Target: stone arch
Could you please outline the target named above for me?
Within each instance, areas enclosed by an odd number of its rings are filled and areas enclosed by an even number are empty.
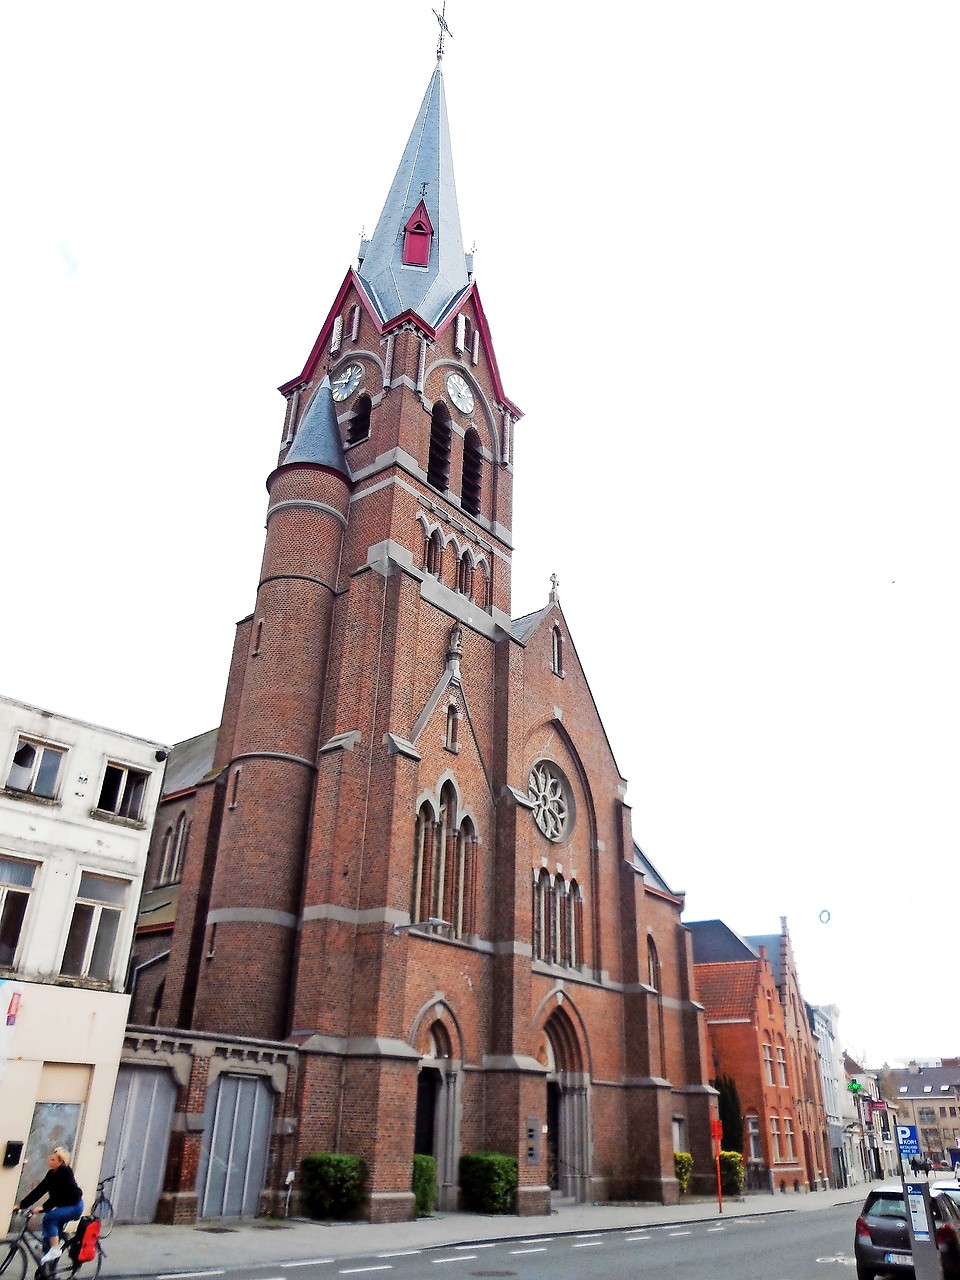
[[[581,1204],[591,1200],[592,1148],[590,1124],[590,1074],[587,1068],[589,1054],[584,1025],[574,1005],[565,999],[563,990],[558,990],[540,1007],[540,1044],[537,1056],[546,1070],[547,1178],[551,1189]]]
[[[417,1076],[414,1123],[414,1153],[431,1155],[436,1161],[440,1208],[456,1209],[458,1201],[458,1174],[462,1103],[462,1067],[464,1048],[462,1028],[452,1008],[440,992],[422,1006],[413,1019],[408,1040],[412,1047],[422,1054]]]

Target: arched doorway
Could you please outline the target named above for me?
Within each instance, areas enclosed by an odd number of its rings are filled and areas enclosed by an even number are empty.
[[[591,1164],[592,1160],[589,1114],[589,1075],[585,1072],[579,1040],[571,1019],[559,1004],[545,1024],[538,1058],[547,1069],[546,1086],[546,1150],[548,1183],[557,1197],[581,1203],[590,1201]]]
[[[430,1155],[436,1160],[439,1198],[439,1208],[447,1210],[457,1209],[458,1200],[458,1168],[460,1141],[460,1061],[455,1059],[451,1037],[444,1023],[438,1019],[422,1030],[419,1044],[423,1054],[417,1080],[414,1146],[414,1154]]]

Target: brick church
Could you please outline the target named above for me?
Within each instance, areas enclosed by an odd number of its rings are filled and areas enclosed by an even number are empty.
[[[173,749],[154,838],[133,963],[133,1007],[105,1166],[123,1167],[124,1150],[150,1148],[149,1127],[165,1135],[153,1193],[138,1186],[128,1217],[180,1221],[281,1205],[287,1172],[313,1151],[354,1152],[368,1163],[368,1216],[377,1222],[412,1217],[411,1162],[415,1150],[436,1156],[442,1207],[456,1207],[458,1156],[491,1149],[519,1157],[518,1213],[547,1212],[552,1193],[587,1201],[625,1197],[675,1201],[674,1149],[695,1154],[694,1188],[713,1186],[707,1068],[682,896],[671,890],[635,844],[621,777],[553,586],[543,609],[511,618],[513,434],[521,413],[508,394],[460,228],[442,74],[438,60],[375,230],[335,297],[302,371],[280,388],[287,404],[277,466],[269,476],[265,548],[252,612],[238,624],[220,728]]]

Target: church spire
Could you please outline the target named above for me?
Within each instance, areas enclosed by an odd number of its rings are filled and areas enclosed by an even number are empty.
[[[451,305],[470,283],[470,266],[464,253],[455,185],[441,65],[438,60],[372,238],[361,245],[359,275],[384,323],[409,310],[435,329]]]

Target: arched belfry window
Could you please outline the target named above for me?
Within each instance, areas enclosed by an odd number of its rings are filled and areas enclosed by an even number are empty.
[[[404,241],[402,259],[403,264],[410,266],[427,267],[429,263],[430,250],[433,233],[433,227],[424,203],[422,199],[404,226]]]
[[[450,414],[445,404],[439,401],[434,405],[431,417],[431,429],[427,473],[428,483],[437,490],[446,491],[449,483],[452,431]]]
[[[352,445],[369,438],[372,403],[370,396],[365,393],[358,398],[354,408],[354,416],[349,422],[346,442],[348,446]]]
[[[482,456],[479,434],[472,428],[467,431],[464,440],[463,465],[462,474],[461,501],[465,510],[474,515],[479,514],[481,502]]]

